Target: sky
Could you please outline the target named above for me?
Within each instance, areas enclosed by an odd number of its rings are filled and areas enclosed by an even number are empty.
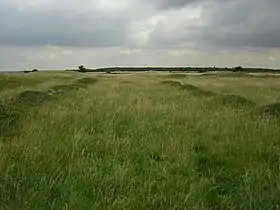
[[[0,0],[0,70],[49,69],[73,69],[80,65],[90,68],[121,66],[206,66],[229,67],[239,66],[250,67],[264,67],[280,69],[280,0],[128,0]]]

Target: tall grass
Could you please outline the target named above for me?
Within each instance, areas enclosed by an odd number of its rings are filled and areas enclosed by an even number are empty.
[[[279,153],[279,144],[280,131],[278,118],[258,116],[254,110],[259,108],[258,99],[263,96],[258,95],[260,78],[245,78],[252,86],[256,81],[256,90],[250,88],[251,94],[256,96],[249,98],[257,103],[254,107],[250,106],[237,107],[214,101],[215,95],[194,94],[189,90],[162,83],[166,78],[156,74],[108,75],[85,74],[84,76],[95,80],[80,79],[81,75],[68,73],[60,74],[61,80],[48,89],[53,90],[60,86],[80,84],[85,81],[81,88],[66,89],[64,94],[50,94],[55,100],[47,100],[34,106],[22,103],[15,108],[26,111],[21,114],[20,125],[14,135],[2,136],[0,144],[0,208],[5,209],[228,209],[280,209]],[[249,86],[235,79],[236,87],[231,82],[230,90],[225,82],[228,78],[211,78],[212,83],[206,82],[211,79],[203,77],[178,78],[182,84],[192,84],[198,88],[220,94],[228,93],[243,96]],[[275,81],[274,86],[263,86],[262,91],[268,93],[280,87]],[[34,89],[48,95],[47,90],[34,85]],[[37,74],[44,78],[53,78],[43,73]],[[4,102],[9,108],[13,100]],[[63,78],[72,78],[70,84],[68,79],[63,83]],[[268,100],[262,104],[275,102]],[[12,97],[17,98],[21,93]]]

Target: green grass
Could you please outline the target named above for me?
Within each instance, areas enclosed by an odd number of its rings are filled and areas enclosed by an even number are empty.
[[[1,87],[0,95],[5,96],[0,106],[0,209],[162,209],[280,209],[280,204],[280,161],[280,131],[278,91],[280,87],[280,78],[240,77],[194,76],[174,77],[159,73],[138,73],[125,75],[63,72],[40,73],[26,75],[20,74],[0,75],[0,81],[7,87]],[[24,78],[28,83],[13,82]]]

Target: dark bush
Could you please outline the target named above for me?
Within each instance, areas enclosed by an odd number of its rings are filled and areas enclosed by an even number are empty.
[[[233,70],[233,72],[240,72],[244,70],[241,66],[237,66],[239,67],[235,67]]]
[[[82,65],[81,64],[78,68],[78,71],[81,72],[86,72],[88,70]]]

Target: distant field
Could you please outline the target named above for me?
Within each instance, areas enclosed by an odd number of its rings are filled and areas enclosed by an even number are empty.
[[[117,74],[65,72],[36,72],[28,74],[20,73],[0,74],[0,209],[157,209],[280,209],[280,77],[265,75],[248,75],[237,73],[214,75],[193,75],[157,72]]]

